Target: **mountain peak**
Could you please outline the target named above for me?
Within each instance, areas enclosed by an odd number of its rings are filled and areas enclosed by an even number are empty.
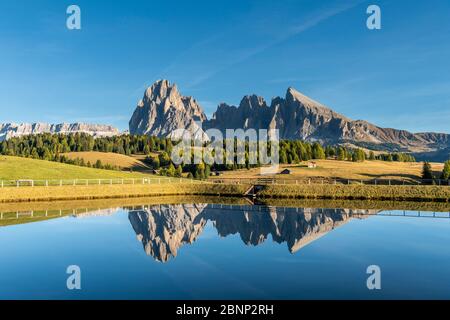
[[[205,135],[196,123],[197,121],[201,122],[206,120],[206,116],[197,101],[191,97],[182,96],[178,90],[176,84],[172,84],[167,80],[162,79],[157,81],[145,91],[144,97],[138,104],[129,123],[130,131],[131,134],[144,134],[153,135],[161,137],[171,137],[177,140],[179,132],[175,129],[186,129],[192,132],[196,135]]]
[[[319,102],[316,101],[303,94],[294,88],[290,86],[287,90],[286,96],[286,100],[291,101],[289,102],[297,101],[301,102],[304,106],[309,107],[324,108],[329,109],[329,108]]]
[[[178,97],[179,95],[178,90],[176,84],[171,85],[169,81],[167,80],[161,79],[163,80],[158,80],[151,86],[145,91],[145,94],[144,99],[152,100],[156,100],[160,101],[167,97]]]

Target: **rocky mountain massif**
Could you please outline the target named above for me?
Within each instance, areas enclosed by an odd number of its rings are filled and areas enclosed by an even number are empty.
[[[280,97],[274,97],[269,105],[262,97],[254,95],[245,96],[237,107],[223,103],[219,105],[211,120],[208,120],[202,108],[194,98],[182,96],[175,85],[171,85],[167,80],[159,80],[145,91],[144,97],[139,103],[130,121],[129,125],[131,134],[145,134],[163,137],[174,137],[173,131],[178,128],[184,128],[195,133],[197,138],[210,128],[217,128],[223,132],[227,129],[278,129],[282,139],[299,139],[307,141],[317,141],[328,144],[345,144],[377,150],[412,152],[433,152],[450,147],[450,135],[441,133],[412,133],[407,131],[388,128],[382,128],[363,120],[352,120],[315,101],[292,88],[288,88],[284,98]]]
[[[18,137],[26,135],[45,133],[58,133],[62,134],[79,133],[86,133],[96,137],[108,137],[118,135],[120,134],[119,130],[109,125],[104,125],[80,123],[76,123],[70,124],[66,123],[58,124],[36,123],[25,123],[19,124],[9,123],[7,124],[0,124],[0,141],[2,141],[14,137]]]
[[[257,246],[265,242],[270,237],[277,243],[286,243],[289,251],[294,253],[313,241],[354,218],[364,218],[377,212],[372,210],[288,208],[264,207],[256,210],[250,206],[247,211],[240,206],[194,204],[179,204],[175,205],[162,205],[150,206],[136,210],[130,210],[128,216],[132,226],[147,255],[152,256],[156,261],[165,262],[177,256],[179,248],[184,245],[194,243],[206,227],[208,221],[212,222],[220,237],[226,237],[230,235],[239,234],[245,245]]]
[[[167,80],[158,81],[145,91],[143,99],[139,101],[138,105],[132,116],[129,125],[131,134],[146,135],[151,135],[161,137],[169,137],[175,139],[183,138],[174,130],[179,129],[186,129],[190,132],[194,133],[196,138],[207,138],[199,124],[204,122],[208,119],[197,101],[191,97],[185,97],[180,95],[176,85],[170,85]]]

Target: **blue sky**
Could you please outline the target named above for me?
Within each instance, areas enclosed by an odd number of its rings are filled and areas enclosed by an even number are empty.
[[[112,124],[122,129],[127,129],[129,119],[146,86],[161,78],[177,83],[182,94],[195,96],[210,117],[219,102],[238,104],[243,95],[254,93],[264,96],[269,102],[272,97],[285,94],[287,87],[291,86],[352,119],[364,119],[381,126],[405,129],[415,132],[426,131],[450,132],[450,4],[449,0],[409,1],[404,0],[376,1],[353,0],[349,1],[278,0],[140,1],[74,0],[70,1],[10,1],[0,0],[0,122],[73,122],[77,121]],[[374,31],[366,29],[366,10],[369,4],[378,4],[382,11],[382,29]],[[81,7],[82,29],[69,31],[66,27],[66,9],[72,3]]]

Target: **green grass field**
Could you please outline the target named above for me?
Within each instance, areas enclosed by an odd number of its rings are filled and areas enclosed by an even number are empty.
[[[133,173],[127,172],[108,170],[90,168],[54,162],[16,157],[4,156],[0,156],[0,180],[18,180],[22,179],[39,180],[48,180],[53,179],[57,180],[62,179],[118,179],[141,178],[151,176],[151,175],[134,172]]]
[[[115,166],[123,170],[144,171],[148,171],[151,169],[141,160],[145,160],[145,155],[142,159],[138,159],[135,157],[114,153],[97,152],[91,151],[93,152],[77,152],[65,153],[64,155],[71,159],[77,159],[75,158],[83,159],[86,163],[89,162],[94,165],[98,159],[101,161],[103,165],[107,164]]]
[[[313,160],[317,163],[317,168],[308,168],[308,162],[304,162],[296,165],[280,165],[279,172],[286,168],[291,170],[291,174],[287,175],[275,175],[274,178],[285,180],[299,180],[312,178],[325,179],[344,179],[367,180],[381,179],[402,180],[416,180],[421,178],[421,174],[423,163],[419,162],[399,162],[371,161],[357,162],[330,160]],[[212,179],[235,178],[261,178],[260,169],[256,168],[248,170],[244,169],[235,171],[226,171],[219,177],[212,177]],[[443,163],[431,163],[434,174],[438,178],[443,169]]]

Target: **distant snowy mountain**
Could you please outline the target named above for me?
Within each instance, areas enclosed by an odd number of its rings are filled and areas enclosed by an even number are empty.
[[[15,137],[21,137],[19,136],[47,133],[58,133],[62,134],[81,133],[85,133],[97,137],[108,137],[118,135],[120,134],[119,130],[109,125],[104,125],[80,123],[75,123],[71,124],[65,123],[58,124],[36,123],[24,123],[20,124],[10,123],[0,124],[0,141],[6,140]]]

